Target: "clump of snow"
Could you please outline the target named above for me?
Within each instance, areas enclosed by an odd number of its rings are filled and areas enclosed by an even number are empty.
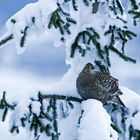
[[[56,10],[57,7],[56,2],[55,0],[51,1],[51,4],[49,0],[39,0],[39,1],[35,3],[31,3],[25,6],[24,8],[19,11],[14,15],[7,21],[6,25],[8,32],[8,34],[13,34],[15,42],[16,42],[17,52],[19,53],[23,53],[25,49],[25,47],[22,47],[20,44],[21,42],[21,38],[23,37],[23,33],[26,27],[28,27],[27,29],[27,33],[26,33],[28,36],[28,33],[36,31],[36,35],[38,35],[43,32],[44,34],[44,30],[46,30],[49,20],[50,17],[52,12]],[[25,40],[25,45],[26,47],[26,38]],[[48,4],[44,4],[44,2],[46,3]]]
[[[120,88],[123,93],[124,94],[120,96],[120,97],[126,106],[128,109],[129,107],[129,113],[132,115],[135,111],[139,110],[140,102],[140,96],[135,92],[131,90],[126,87],[121,86]]]
[[[84,112],[82,117],[81,120],[80,126],[78,132],[78,136],[79,140],[85,140],[89,139],[94,140],[100,139],[98,140],[117,140],[118,138],[118,137],[117,133],[113,130],[112,129],[110,125],[111,125],[111,121],[110,117],[106,111],[103,107],[102,103],[96,100],[93,100],[92,99],[82,102],[82,109]]]
[[[140,130],[140,124],[139,126],[140,118],[140,109],[139,112],[132,118],[132,122],[131,122],[133,126],[136,130]]]
[[[35,33],[39,35],[43,32],[50,36],[53,46],[66,46],[66,63],[71,65],[70,69],[64,76],[61,81],[49,90],[45,90],[44,94],[56,94],[69,96],[80,97],[76,90],[76,79],[83,67],[87,62],[94,62],[95,59],[99,59],[95,49],[95,45],[88,44],[91,51],[87,51],[85,57],[82,57],[80,53],[76,51],[74,59],[70,57],[71,50],[71,46],[75,39],[78,33],[85,30],[90,27],[93,27],[100,37],[101,47],[109,45],[109,37],[104,35],[104,32],[108,29],[109,25],[114,25],[121,29],[124,25],[124,21],[116,19],[116,15],[110,11],[110,9],[105,0],[100,0],[99,10],[96,14],[92,14],[92,4],[87,8],[82,0],[76,0],[79,10],[74,11],[70,0],[66,5],[63,0],[59,1],[64,9],[65,12],[66,10],[72,19],[76,20],[77,24],[71,25],[70,30],[72,31],[70,35],[66,34],[63,36],[66,42],[61,42],[62,35],[57,31],[53,27],[50,31],[48,28],[48,25],[51,15],[57,8],[57,0],[52,0],[50,3],[50,0],[40,0],[35,3],[29,4],[22,9],[9,19],[6,24],[8,30],[8,34],[13,34],[15,43],[16,41],[17,50],[19,53],[23,52],[26,48],[21,48],[20,44],[21,39],[26,28],[28,27],[26,35],[30,34]],[[61,134],[60,136],[60,140],[68,140],[77,139],[77,134],[79,140],[91,140],[89,139],[98,140],[118,140],[118,134],[112,129],[111,124],[111,120],[109,115],[103,107],[102,103],[98,101],[93,100],[82,101],[81,109],[79,103],[74,104],[74,110],[72,110],[64,117],[59,118],[59,123],[58,127]],[[23,88],[21,92],[14,90],[10,91],[9,89],[8,101],[17,103],[14,113],[11,114],[10,121],[10,125],[15,124],[20,126],[20,119],[24,114],[29,113],[27,109],[30,102],[30,97],[38,98],[37,97],[38,92],[37,88],[33,89],[24,81]],[[140,129],[137,123],[140,119],[140,115],[139,111],[140,107],[140,96],[134,92],[124,87],[120,88],[124,94],[120,97],[128,109],[130,114],[127,123],[128,128],[132,124],[136,129]],[[32,112],[39,116],[41,104],[39,102],[33,101],[32,104]],[[81,110],[85,111],[80,121],[81,122],[77,133],[77,126],[78,120],[81,114]],[[117,16],[125,20],[127,20],[125,13],[120,16],[120,12]],[[79,43],[84,50],[87,47],[80,42]],[[108,0],[110,6],[113,1],[112,0]],[[118,42],[113,45],[117,46]],[[24,89],[27,85],[28,88]],[[134,112],[136,114],[133,116]]]
[[[80,117],[81,111],[81,107],[79,103],[74,103],[73,106],[74,104],[74,108],[70,110],[69,114],[66,118],[64,117],[65,118],[60,118],[59,123],[59,131],[61,132],[60,139],[61,140],[72,140],[77,139],[77,129],[78,125],[77,125],[79,117]]]
[[[23,128],[20,132],[19,135],[14,135],[7,131],[9,127],[9,125],[8,121],[4,121],[6,122],[0,122],[0,129],[1,139],[5,140],[3,139],[8,140],[19,140],[19,139],[23,140],[27,140],[26,133],[26,132]]]
[[[36,114],[38,117],[40,115],[41,105],[41,103],[37,101],[33,101],[32,104],[31,109],[33,114]]]
[[[109,25],[114,25],[118,27],[122,27],[125,25],[124,24],[121,20],[117,20],[115,15],[114,15],[112,11],[112,16],[109,15],[110,11],[111,11],[108,5],[108,2],[104,0],[101,0],[99,6],[98,12],[96,14],[92,14],[92,4],[89,5],[87,9],[83,1],[79,0],[75,1],[78,7],[77,11],[73,10],[72,2],[68,0],[67,4],[64,0],[59,1],[53,0],[51,2],[51,4],[49,0],[39,0],[39,1],[35,3],[31,3],[27,5],[22,9],[14,15],[7,21],[6,25],[8,32],[8,34],[13,34],[14,36],[14,40],[17,45],[17,52],[20,53],[24,52],[25,48],[20,46],[21,41],[20,43],[22,36],[23,38],[23,33],[26,27],[28,27],[27,32],[27,36],[25,39],[25,46],[28,46],[27,45],[26,41],[29,35],[35,34],[39,36],[43,33],[48,32],[53,39],[53,42],[54,46],[66,46],[67,58],[67,64],[71,64],[72,66],[73,61],[70,57],[70,49],[71,45],[79,32],[80,32],[87,29],[86,28],[92,27],[96,30],[95,31],[99,33],[100,37],[100,41],[103,47],[109,43],[108,40],[108,36],[104,36],[104,32],[108,29]],[[69,19],[70,18],[74,19],[76,22],[76,24],[71,24],[70,28],[71,34],[64,34],[63,37],[65,40],[65,42],[61,41],[62,36],[59,31],[54,28],[50,29],[52,30],[48,29],[48,24],[51,17],[51,14],[58,8],[57,5],[57,1],[60,4],[62,9],[70,15]],[[125,13],[121,15],[118,16],[125,20],[126,20],[126,15]],[[80,54],[78,53],[74,56],[79,57]],[[111,4],[113,0],[109,0],[109,4]],[[92,48],[94,46],[89,44],[89,47]],[[65,17],[63,15],[62,19],[64,20]],[[84,48],[86,47],[82,45],[80,45]],[[94,50],[91,51],[94,52]],[[94,2],[96,1],[91,1]],[[87,17],[89,18],[84,18]]]

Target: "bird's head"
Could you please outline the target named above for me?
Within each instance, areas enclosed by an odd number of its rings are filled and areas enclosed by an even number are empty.
[[[89,75],[93,73],[94,73],[94,68],[93,64],[89,63],[87,63],[82,70],[80,74],[81,75]]]
[[[93,73],[94,68],[93,64],[89,63],[87,63],[84,67],[82,71],[82,73],[84,73],[88,74]]]
[[[89,63],[87,63],[84,68],[84,69],[88,69],[89,70],[94,69],[94,68],[93,64]]]

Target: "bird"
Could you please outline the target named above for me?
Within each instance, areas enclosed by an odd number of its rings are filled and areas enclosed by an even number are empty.
[[[87,63],[82,70],[79,75],[76,81],[76,86],[78,94],[80,95],[83,100],[91,99],[95,99],[102,102],[104,104],[110,101],[114,102],[126,108],[124,104],[121,100],[119,96],[123,94],[119,88],[118,79],[117,79],[113,77],[108,73],[97,71],[95,71],[93,64],[89,63]]]

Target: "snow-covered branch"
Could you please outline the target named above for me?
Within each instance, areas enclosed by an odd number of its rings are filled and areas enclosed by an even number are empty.
[[[39,0],[38,2],[29,4],[22,9],[14,15],[6,22],[7,32],[6,36],[2,37],[0,41],[0,46],[4,44],[13,39],[16,44],[18,52],[21,53],[25,50],[26,43],[32,34],[41,35],[46,32],[51,35],[54,39],[54,43],[57,47],[61,44],[66,45],[67,58],[67,62],[71,64],[73,60],[72,56],[78,57],[82,57],[88,54],[89,50],[93,53],[97,53],[96,59],[92,60],[97,66],[102,71],[101,67],[103,64],[106,68],[106,72],[111,65],[109,55],[111,50],[115,53],[120,57],[126,61],[129,61],[135,63],[136,61],[125,54],[125,44],[134,37],[137,35],[128,29],[128,23],[131,21],[127,18],[129,14],[134,15],[132,18],[135,22],[138,21],[140,12],[139,9],[139,4],[138,0],[132,0],[127,4],[129,8],[127,10],[126,5],[122,4],[121,0],[77,0],[79,1],[71,0],[54,0],[50,2],[49,0]],[[78,55],[80,51],[81,56]],[[44,5],[44,2],[48,4]]]
[[[90,62],[95,65],[95,69],[105,72],[109,72],[109,68],[111,67],[110,52],[114,52],[125,61],[129,61],[135,63],[136,61],[125,54],[125,46],[128,41],[133,39],[136,35],[128,26],[131,21],[128,17],[130,16],[135,25],[140,19],[140,11],[139,0],[131,0],[127,5],[123,5],[122,0],[44,0],[39,0],[38,2],[29,4],[22,9],[10,18],[6,23],[7,31],[6,35],[0,39],[0,46],[3,46],[7,42],[12,41],[16,44],[17,50],[20,53],[24,51],[28,41],[32,35],[40,36],[46,33],[50,36],[53,45],[57,47],[60,46],[65,46],[66,52],[66,63],[71,65],[71,67],[61,80],[56,86],[42,94],[39,93],[37,97],[29,97],[28,102],[20,100],[14,103],[8,102],[4,93],[0,102],[0,109],[3,122],[9,109],[10,111],[10,132],[15,133],[13,132],[19,133],[21,128],[26,128],[27,131],[31,131],[35,140],[46,138],[53,140],[71,140],[75,139],[82,140],[92,139],[109,140],[125,139],[136,140],[140,135],[140,128],[137,122],[140,120],[140,97],[135,93],[125,88],[122,88],[123,95],[122,98],[127,108],[127,110],[113,103],[109,103],[103,106],[100,102],[93,99],[85,101],[79,98],[76,89],[76,79],[84,65],[88,62]]]

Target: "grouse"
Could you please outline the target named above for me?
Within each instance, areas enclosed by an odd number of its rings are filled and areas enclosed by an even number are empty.
[[[90,63],[87,63],[79,75],[76,82],[77,91],[80,96],[85,100],[90,99],[95,99],[101,101],[103,104],[107,102],[107,101],[111,101],[115,102],[120,105],[121,105],[126,108],[125,106],[119,97],[119,95],[122,95],[122,93],[120,89],[119,90],[118,80],[110,75],[109,73],[105,73],[97,71],[94,70],[94,66]]]

